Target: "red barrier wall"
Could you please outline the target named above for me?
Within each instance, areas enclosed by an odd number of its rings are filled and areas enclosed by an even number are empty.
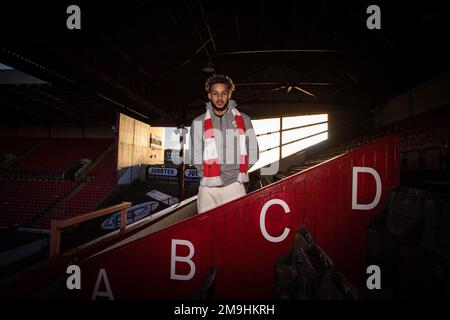
[[[87,259],[80,264],[82,275],[82,294],[84,298],[107,296],[117,299],[124,298],[146,298],[161,299],[192,298],[201,287],[208,269],[212,266],[218,267],[213,287],[213,298],[218,299],[271,298],[273,294],[274,278],[274,263],[277,257],[287,252],[292,244],[296,230],[304,225],[334,262],[338,271],[342,272],[357,287],[365,284],[367,261],[367,225],[385,206],[390,189],[399,185],[400,166],[399,159],[399,136],[389,136],[285,179],[218,208],[112,250]],[[380,197],[374,208],[367,210],[357,209],[358,205],[372,203],[376,196],[376,174],[380,180]],[[356,182],[352,180],[359,167],[375,169],[376,173],[358,173]],[[357,201],[352,205],[352,192],[355,186],[357,182]],[[263,207],[267,208],[264,221],[260,220]],[[267,231],[266,238],[263,233],[264,226]],[[283,232],[288,234],[283,240]]]

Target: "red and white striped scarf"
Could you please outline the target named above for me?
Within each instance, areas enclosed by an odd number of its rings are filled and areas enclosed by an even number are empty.
[[[223,182],[220,176],[220,166],[216,143],[215,140],[212,120],[210,110],[207,108],[204,123],[204,133],[203,138],[204,142],[203,163],[203,177],[201,183],[203,186],[215,187],[223,185]],[[236,108],[232,108],[231,111],[234,117],[239,136],[239,157],[240,161],[239,172],[237,179],[238,182],[243,183],[249,181],[248,174],[248,156],[246,147],[245,124],[243,117]]]

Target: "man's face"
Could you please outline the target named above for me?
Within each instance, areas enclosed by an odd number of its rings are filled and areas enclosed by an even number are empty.
[[[213,108],[218,111],[222,111],[226,109],[228,104],[228,100],[229,100],[231,96],[231,92],[227,91],[227,87],[225,84],[217,83],[212,85],[210,92],[209,91],[208,96],[212,103]]]

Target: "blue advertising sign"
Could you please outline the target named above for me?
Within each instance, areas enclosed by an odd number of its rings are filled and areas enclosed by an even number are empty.
[[[136,205],[127,209],[126,210],[126,223],[127,225],[134,222],[138,221],[149,215],[158,208],[159,204],[157,201],[151,201]],[[115,229],[120,227],[121,219],[121,212],[119,211],[104,221],[101,226],[104,229]]]
[[[198,170],[195,168],[189,168],[191,169],[186,169],[185,172],[185,177],[190,178],[201,178],[201,176],[199,176]]]
[[[148,171],[149,175],[160,176],[177,176],[178,174],[178,169],[174,168],[155,167],[149,167]]]

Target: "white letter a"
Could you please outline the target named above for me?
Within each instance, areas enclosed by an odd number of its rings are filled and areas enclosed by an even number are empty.
[[[381,11],[379,6],[375,5],[370,5],[367,9],[366,13],[371,14],[369,13],[373,13],[372,15],[367,18],[366,23],[368,29],[370,30],[377,29],[381,29]]]
[[[80,30],[81,28],[81,10],[79,6],[75,5],[71,5],[67,8],[66,13],[72,15],[67,18],[66,25],[69,30],[77,29]]]
[[[366,283],[368,289],[370,290],[377,289],[381,289],[381,271],[378,265],[372,265],[368,267],[366,272],[367,274],[371,274],[367,280]]]
[[[69,290],[77,289],[81,289],[81,271],[78,265],[71,265],[67,267],[66,273],[71,275],[67,278],[66,283],[66,285]]]

